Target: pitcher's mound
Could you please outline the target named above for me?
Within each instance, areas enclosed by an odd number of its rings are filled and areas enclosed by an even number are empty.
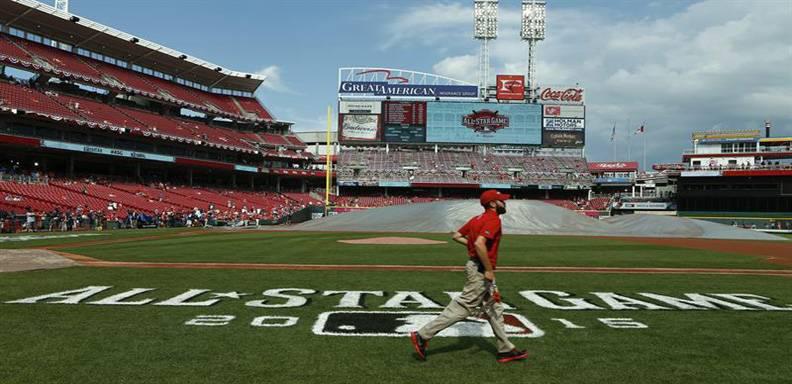
[[[0,272],[12,272],[33,270],[42,269],[52,269],[69,267],[77,264],[73,261],[46,250],[27,249],[17,250],[4,249],[0,251]]]
[[[424,245],[441,244],[448,243],[445,241],[439,241],[426,239],[405,237],[375,237],[377,238],[372,238],[349,240],[337,240],[341,243],[354,244],[367,244],[390,245]]]

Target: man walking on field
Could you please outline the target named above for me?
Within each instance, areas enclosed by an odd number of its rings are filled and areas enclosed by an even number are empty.
[[[495,284],[495,271],[498,248],[502,234],[500,216],[506,212],[505,202],[511,196],[494,190],[488,190],[481,194],[480,201],[486,212],[474,217],[453,234],[454,241],[466,246],[470,260],[466,264],[466,282],[461,295],[451,301],[441,314],[416,332],[410,334],[412,344],[421,360],[425,360],[428,341],[441,331],[477,312],[479,308],[485,312],[489,323],[497,340],[497,361],[503,363],[527,358],[527,351],[517,349],[509,340],[504,329],[503,306],[500,301],[500,294]]]

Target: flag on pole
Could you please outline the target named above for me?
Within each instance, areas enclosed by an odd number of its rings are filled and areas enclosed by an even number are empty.
[[[645,132],[645,128],[643,123],[634,133],[635,135],[639,134],[643,134]]]
[[[610,141],[613,142],[615,138],[616,131],[616,127],[615,122],[612,129],[612,132],[610,137]]]

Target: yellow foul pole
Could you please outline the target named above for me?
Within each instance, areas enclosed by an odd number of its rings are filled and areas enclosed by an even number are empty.
[[[326,172],[325,205],[324,213],[326,217],[328,214],[328,208],[330,204],[330,192],[332,176],[332,153],[331,140],[332,110],[332,106],[328,105],[327,114],[326,146]]]

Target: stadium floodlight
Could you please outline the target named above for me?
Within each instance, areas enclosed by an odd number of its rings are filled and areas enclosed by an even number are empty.
[[[474,38],[479,39],[493,39],[497,38],[497,14],[498,0],[474,0]]]
[[[538,41],[544,40],[545,36],[546,2],[534,0],[522,0],[522,7],[521,34],[521,39],[528,42],[528,56],[527,71],[529,100],[534,103],[535,75],[534,54],[535,46]]]
[[[479,59],[479,81],[480,97],[486,96],[486,90],[489,74],[490,55],[489,52],[489,40],[493,40],[497,38],[497,16],[498,0],[474,0],[474,38],[481,41],[481,45]]]
[[[55,8],[58,10],[68,13],[69,11],[69,0],[56,0],[55,3]]]

